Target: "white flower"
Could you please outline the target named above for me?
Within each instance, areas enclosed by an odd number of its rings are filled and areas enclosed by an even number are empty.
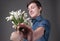
[[[33,23],[32,23],[30,19],[29,24],[32,28]]]
[[[21,16],[21,9],[17,11],[19,17],[20,16]]]
[[[13,20],[12,23],[13,24],[15,24]]]
[[[33,25],[30,18],[26,18],[28,19],[24,19],[24,23],[28,23],[29,26],[32,26]]]
[[[10,17],[6,17],[7,21],[14,19],[13,18],[13,16],[8,16]]]
[[[10,17],[10,20],[14,19],[13,18],[12,14]]]
[[[14,12],[14,16],[16,20],[19,18],[18,15],[18,13],[16,12]]]
[[[6,20],[9,21],[10,20],[9,17],[6,17]]]
[[[26,13],[24,13],[24,17],[27,18],[28,16],[28,14]]]
[[[26,13],[24,13],[23,19],[26,20],[28,18],[28,14]]]
[[[25,19],[24,18],[24,22],[28,22],[29,18]]]
[[[21,14],[17,11],[13,12],[15,11],[10,11],[12,12],[8,12],[16,18],[14,19],[18,19],[19,17],[17,16]]]
[[[8,13],[12,14],[10,15],[14,15],[14,11],[12,11]]]
[[[16,29],[17,26],[15,25],[13,25],[12,28]]]
[[[26,12],[24,11],[20,14],[24,14]]]

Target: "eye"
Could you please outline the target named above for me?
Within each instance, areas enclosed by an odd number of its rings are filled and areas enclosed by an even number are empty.
[[[36,7],[32,6],[31,9],[34,9]]]

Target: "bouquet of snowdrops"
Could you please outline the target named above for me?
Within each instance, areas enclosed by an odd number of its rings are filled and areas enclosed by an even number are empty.
[[[24,11],[21,11],[21,8],[20,10],[14,11],[9,12],[10,16],[6,17],[7,22],[8,21],[11,21],[13,25],[13,26],[11,27],[16,28],[19,23],[24,23],[30,26],[32,26],[31,18],[27,16],[29,15]]]
[[[27,16],[29,15],[24,11],[21,11],[21,8],[20,10],[14,11],[9,12],[10,15],[7,17],[6,18],[7,21],[11,21],[13,25],[12,27],[16,29],[19,23],[25,23],[27,25],[32,26],[31,18]],[[21,39],[20,40],[22,41],[23,39],[24,38],[20,37]]]

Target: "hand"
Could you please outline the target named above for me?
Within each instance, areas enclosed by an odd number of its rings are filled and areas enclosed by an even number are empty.
[[[19,41],[23,39],[23,33],[19,31],[14,31],[16,32],[12,32],[10,38],[10,40],[15,41]]]
[[[23,28],[25,30],[22,30],[23,34],[24,34],[25,38],[27,38],[28,41],[32,41],[33,35],[33,31],[31,27],[23,23],[19,24],[18,28],[21,28],[19,29]],[[21,30],[20,29],[20,31],[21,31]]]
[[[17,29],[21,28],[25,29],[29,31],[32,31],[32,28],[29,26],[23,23],[22,23],[18,24],[18,25]]]

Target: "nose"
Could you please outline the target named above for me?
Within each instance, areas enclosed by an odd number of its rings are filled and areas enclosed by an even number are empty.
[[[33,10],[29,10],[29,13],[33,12],[31,11]]]

